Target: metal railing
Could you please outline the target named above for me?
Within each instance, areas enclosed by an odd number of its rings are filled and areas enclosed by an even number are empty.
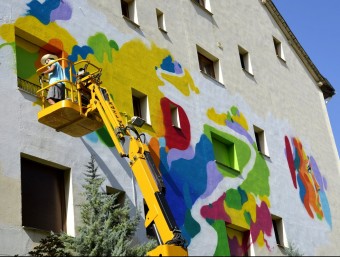
[[[35,84],[29,81],[23,79],[19,77],[17,77],[18,84],[18,88],[23,91],[27,93],[36,97],[37,97],[36,91],[37,92],[40,88],[41,90],[41,86],[37,84]]]

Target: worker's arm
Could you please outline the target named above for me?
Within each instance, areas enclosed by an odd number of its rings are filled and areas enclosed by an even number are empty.
[[[45,71],[41,73],[43,75],[48,74],[54,71],[56,65],[55,64],[54,62],[52,65],[48,66],[49,68]]]

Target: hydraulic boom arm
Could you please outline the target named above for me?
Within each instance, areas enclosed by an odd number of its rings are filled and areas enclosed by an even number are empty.
[[[98,113],[106,127],[121,157],[129,158],[129,163],[146,203],[148,207],[148,211],[145,221],[145,227],[153,226],[156,233],[159,244],[160,245],[147,254],[151,256],[188,256],[186,244],[177,225],[165,198],[165,187],[161,176],[154,163],[147,145],[141,140],[141,136],[133,125],[124,125],[121,115],[113,102],[106,89],[100,86],[101,83],[98,78],[98,73],[95,78],[90,74],[77,81],[77,88],[81,94],[81,89],[85,84],[90,93],[90,98],[83,115],[88,116],[94,113]],[[127,138],[129,141],[128,153],[124,151],[123,145]]]

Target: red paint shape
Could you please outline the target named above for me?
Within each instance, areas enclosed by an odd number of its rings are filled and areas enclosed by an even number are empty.
[[[291,146],[289,140],[287,136],[285,136],[285,142],[286,152],[286,156],[290,171],[293,183],[295,188],[297,189],[297,181],[295,171],[295,169],[293,155],[291,148]]]
[[[163,121],[165,128],[165,132],[166,146],[170,149],[175,148],[180,150],[184,150],[188,148],[191,139],[190,126],[189,120],[183,108],[169,100],[168,98],[161,98],[161,106],[163,114]],[[173,126],[171,111],[173,107],[177,107],[180,123],[180,128]]]
[[[229,223],[231,223],[231,220],[227,213],[226,214],[224,206],[224,202],[226,195],[226,193],[224,193],[218,200],[213,203],[209,205],[203,206],[200,211],[202,216],[203,217],[207,219],[219,220],[223,220]]]
[[[256,206],[256,222],[252,221],[251,228],[251,233],[253,241],[257,241],[261,231],[263,232],[263,233],[262,237],[265,233],[266,235],[271,236],[272,226],[272,221],[270,212],[268,207],[266,203],[265,202],[261,202],[260,206]],[[270,249],[268,241],[263,237],[263,238],[265,242],[268,249]]]

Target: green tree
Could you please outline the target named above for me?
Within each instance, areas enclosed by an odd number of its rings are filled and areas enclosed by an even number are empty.
[[[58,235],[58,239],[62,242],[64,253],[73,256],[143,256],[150,250],[156,246],[156,242],[152,240],[149,243],[132,246],[132,239],[140,220],[139,210],[134,217],[130,218],[130,209],[128,204],[120,205],[116,200],[118,194],[109,195],[101,190],[101,186],[104,181],[102,177],[97,174],[98,167],[96,167],[94,157],[91,155],[91,159],[86,166],[84,190],[85,201],[81,206],[81,215],[82,223],[78,228],[78,232],[76,237],[71,237],[65,234]],[[46,254],[49,256],[58,256],[56,255]],[[38,256],[45,256],[43,255],[35,255]]]
[[[59,234],[54,234],[52,231],[47,237],[43,238],[40,240],[40,244],[33,249],[35,250],[30,251],[29,254],[33,256],[40,256],[38,257],[47,256],[53,256],[58,257],[67,256],[71,256],[70,254],[65,251],[65,246],[62,240],[61,239]]]
[[[284,249],[284,254],[286,254],[288,256],[303,256],[303,254],[299,252],[299,251],[295,246],[293,243],[289,242],[289,246],[288,247]]]

